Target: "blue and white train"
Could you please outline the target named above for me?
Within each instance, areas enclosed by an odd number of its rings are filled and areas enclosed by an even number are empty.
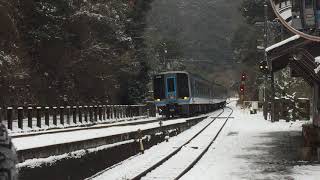
[[[160,73],[154,76],[153,83],[154,94],[155,104],[159,110],[160,114],[165,115],[168,117],[172,116],[179,115],[189,116],[193,114],[204,113],[223,107],[226,103],[226,96],[227,91],[223,86],[211,83],[201,78],[184,71],[172,71]]]

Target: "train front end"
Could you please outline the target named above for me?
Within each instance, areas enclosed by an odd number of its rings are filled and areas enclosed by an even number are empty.
[[[189,78],[189,74],[185,72],[165,72],[154,76],[153,83],[155,104],[159,110],[160,115],[166,115],[167,117],[184,114],[184,105],[190,104],[190,97]]]

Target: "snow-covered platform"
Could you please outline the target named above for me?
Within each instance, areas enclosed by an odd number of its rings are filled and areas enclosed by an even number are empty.
[[[281,121],[273,123],[264,120],[262,113],[251,115],[248,110],[244,110],[231,105],[235,110],[233,115],[235,118],[229,120],[229,121],[218,138],[201,160],[186,174],[181,179],[188,180],[199,179],[203,180],[220,179],[317,179],[320,175],[320,165],[316,162],[307,162],[301,160],[303,142],[302,137],[302,125],[307,122],[303,121],[289,122]],[[169,142],[164,142],[147,150],[144,154],[137,155],[114,166],[89,179],[99,180],[97,179],[124,179],[132,176],[148,166],[173,150],[183,140],[191,136],[195,131],[206,123],[206,119],[204,121],[175,137],[170,138]]]
[[[13,138],[12,140],[17,150],[18,154],[19,162],[22,162],[28,159],[41,158],[46,158],[50,156],[54,156],[81,150],[83,150],[120,142],[123,142],[134,139],[137,135],[138,129],[145,135],[152,133],[160,132],[162,129],[179,128],[183,129],[196,123],[208,115],[201,115],[201,116],[190,118],[182,118],[163,121],[162,127],[160,129],[159,120],[152,118],[148,119],[138,120],[133,123],[132,122],[113,124],[100,124],[93,127],[66,131],[57,130],[57,132],[45,133],[37,134],[29,136],[18,136]],[[144,123],[138,123],[139,121]]]

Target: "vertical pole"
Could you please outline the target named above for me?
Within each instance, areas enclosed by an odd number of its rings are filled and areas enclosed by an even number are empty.
[[[52,111],[53,119],[53,123],[56,127],[57,125],[57,107],[53,107]]]
[[[79,122],[82,123],[83,122],[82,117],[82,106],[79,106],[78,108],[79,118]]]
[[[72,109],[73,123],[76,124],[77,122],[77,112],[76,114],[77,110],[77,107],[75,106],[73,106]]]
[[[106,118],[106,105],[103,105],[103,119],[105,122]]]
[[[45,107],[45,125],[49,127],[50,124],[49,119],[49,115],[50,113],[49,112],[50,108],[49,107]]]
[[[93,122],[93,106],[89,106],[89,118],[90,122]]]
[[[84,121],[87,122],[88,122],[88,106],[84,106]]]
[[[66,106],[66,113],[65,111],[67,119],[67,124],[71,125],[69,124],[71,124],[70,115],[70,109],[71,107],[70,106]]]
[[[32,116],[33,108],[32,107],[28,107],[27,113],[28,119],[28,127],[31,128],[32,128],[33,125],[32,120]]]
[[[102,106],[100,104],[98,107],[98,111],[99,121],[102,121]]]
[[[23,129],[23,107],[18,107],[17,112],[18,110],[18,128]]]
[[[94,121],[97,122],[98,120],[98,107],[96,104],[94,107]]]
[[[13,120],[13,108],[12,107],[8,107],[7,110],[7,119],[8,123],[7,121],[8,125],[8,129],[12,130],[13,126],[12,128]]]
[[[3,120],[3,110],[0,106],[0,122],[4,121]]]
[[[63,125],[64,125],[64,108],[62,105],[60,108],[60,124]]]
[[[37,123],[37,127],[41,128],[41,107],[37,107],[36,110],[36,115]]]
[[[108,104],[107,106],[107,110],[106,108],[107,112],[107,118],[108,120],[111,119],[110,112],[111,114],[110,109],[111,108]]]
[[[270,63],[269,65],[266,49],[268,45],[268,10],[267,1],[265,0],[264,9],[264,47],[265,51],[264,52],[264,56],[265,60],[268,64],[269,70],[270,68]],[[263,112],[265,120],[269,119],[268,118],[268,100],[266,91],[264,91],[264,103],[263,108],[264,112]],[[266,89],[268,77],[267,78],[267,74],[263,75],[265,76],[264,84],[265,88]]]

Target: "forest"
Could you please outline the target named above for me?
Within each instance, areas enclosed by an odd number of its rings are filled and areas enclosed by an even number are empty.
[[[185,70],[196,73],[213,82],[224,85],[230,90],[232,95],[237,94],[241,72],[246,72],[248,76],[247,88],[251,98],[257,98],[256,88],[261,74],[258,69],[258,64],[264,54],[257,50],[262,29],[255,26],[256,22],[263,21],[263,0],[243,0],[239,1],[229,0],[201,0],[197,1],[187,0],[165,0],[161,1],[141,0],[0,0],[0,103],[5,106],[10,105],[55,105],[100,104],[133,104],[142,103],[150,99],[151,83],[152,76],[159,72],[169,70]],[[274,37],[273,42],[279,41],[278,37]],[[274,18],[270,9],[270,19]]]

